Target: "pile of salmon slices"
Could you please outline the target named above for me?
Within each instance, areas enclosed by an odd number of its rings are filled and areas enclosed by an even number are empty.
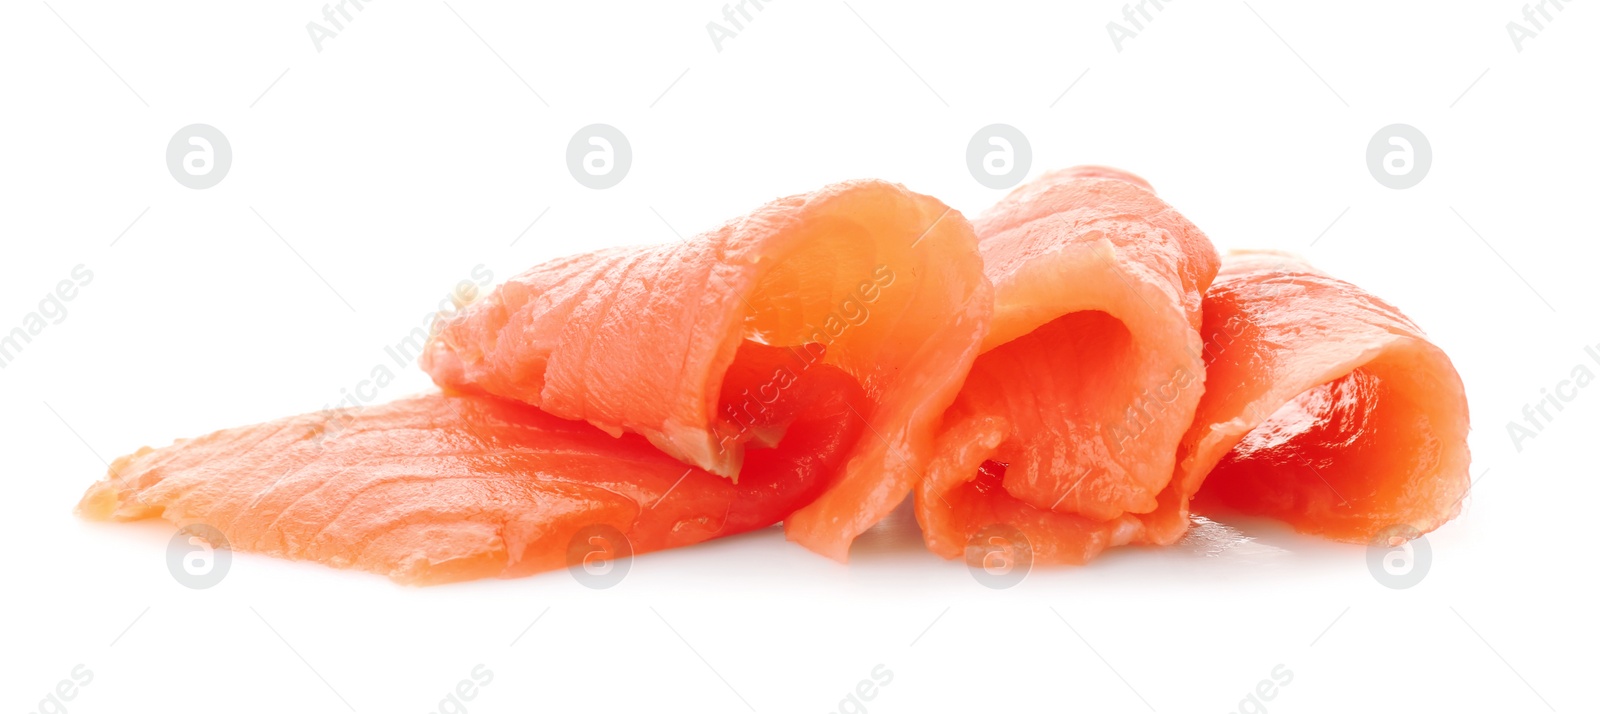
[[[1366,543],[1395,532],[1426,533],[1456,516],[1469,484],[1466,395],[1450,359],[1395,307],[1290,255],[1262,251],[1218,255],[1206,235],[1131,174],[1098,166],[1042,175],[971,221],[935,199],[880,181],[853,181],[778,200],[682,243],[598,251],[537,265],[437,323],[420,363],[441,390],[381,405],[319,412],[225,430],[120,457],[80,501],[78,513],[94,520],[163,519],[212,534],[228,548],[359,569],[418,584],[525,575],[567,567],[573,543],[604,533],[618,553],[646,553],[782,524],[788,539],[832,559],[846,561],[852,541],[910,497],[928,549],[955,560],[996,532],[1026,543],[1033,564],[1084,564],[1111,546],[1172,544],[1184,536],[1194,510],[1263,515],[1333,540]]]

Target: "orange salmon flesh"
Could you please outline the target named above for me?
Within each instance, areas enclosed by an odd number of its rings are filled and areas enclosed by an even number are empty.
[[[685,546],[781,523],[789,541],[844,562],[855,539],[910,497],[928,549],[953,560],[996,529],[1025,537],[1034,564],[1081,564],[1118,545],[1170,545],[1184,536],[1195,514],[1245,513],[1278,519],[1307,534],[1365,543],[1401,525],[1426,533],[1456,517],[1468,485],[1466,393],[1450,359],[1396,308],[1289,255],[1265,252],[1218,254],[1207,237],[1136,175],[1102,166],[1053,171],[1021,186],[972,221],[933,198],[881,181],[851,181],[775,201],[682,243],[603,250],[549,261],[509,280],[439,323],[419,362],[440,391],[368,407],[320,412],[229,429],[120,457],[80,500],[78,514],[96,520],[162,519],[219,533],[227,548],[368,571],[413,585],[520,576],[571,566],[572,543],[602,531],[624,555]]]

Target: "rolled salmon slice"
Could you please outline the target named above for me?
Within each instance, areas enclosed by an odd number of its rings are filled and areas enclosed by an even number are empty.
[[[523,401],[561,418],[585,421],[611,434],[638,433],[669,456],[738,482],[745,477],[740,468],[753,452],[785,443],[785,418],[770,406],[799,374],[826,364],[846,373],[867,396],[857,415],[864,429],[839,466],[826,473],[820,497],[784,519],[788,537],[822,554],[844,561],[853,538],[881,519],[909,494],[929,455],[935,425],[965,376],[987,327],[993,301],[970,225],[962,215],[933,199],[884,182],[859,180],[780,200],[682,243],[598,252],[553,262],[513,278],[444,324],[421,361],[440,386]],[[794,369],[774,369],[746,359],[749,346],[773,347],[794,356]],[[760,372],[749,389],[729,390],[727,375]]]
[[[88,518],[128,520],[155,517],[216,528],[232,548],[374,571],[405,582],[429,583],[489,576],[515,576],[563,566],[569,541],[587,527],[613,527],[636,553],[678,546],[784,522],[790,538],[843,561],[851,541],[905,499],[929,455],[934,427],[964,377],[988,325],[992,299],[967,219],[937,201],[887,183],[863,180],[780,200],[683,244],[604,251],[553,261],[514,278],[440,325],[421,362],[446,392],[353,411],[324,412],[229,430],[124,457],[84,496],[78,511]]]
[[[1429,532],[1456,516],[1469,485],[1468,408],[1462,383],[1448,356],[1395,307],[1348,283],[1330,277],[1291,255],[1269,252],[1240,252],[1227,255],[1204,306],[1208,386],[1184,445],[1174,489],[1162,508],[1172,521],[1187,520],[1189,494],[1194,496],[1194,507],[1268,516],[1287,522],[1299,531],[1351,542],[1393,541]]]
[[[1206,381],[1200,336],[1202,297],[1218,268],[1217,254],[1202,232],[1156,196],[1146,181],[1114,168],[1082,167],[1048,174],[1017,189],[975,221],[986,272],[996,289],[993,325],[965,383],[946,415],[930,466],[916,493],[916,511],[929,548],[948,559],[968,553],[968,542],[987,548],[987,534],[1026,541],[1036,563],[1084,563],[1108,546],[1141,540],[1171,542],[1183,532],[1152,532],[1145,522],[1172,479],[1179,442],[1190,425]]]

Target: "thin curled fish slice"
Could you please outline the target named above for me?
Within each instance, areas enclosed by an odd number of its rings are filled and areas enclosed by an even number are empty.
[[[1204,305],[1209,385],[1185,442],[1173,496],[1165,509],[1173,520],[1186,519],[1189,493],[1197,510],[1223,510],[1269,516],[1289,523],[1299,531],[1351,542],[1373,542],[1428,533],[1456,516],[1470,484],[1469,413],[1463,385],[1449,357],[1398,309],[1355,286],[1322,273],[1294,256],[1270,252],[1229,253]]]
[[[1114,168],[1081,167],[1045,175],[1020,187],[975,221],[986,272],[996,289],[993,326],[965,384],[946,415],[932,463],[917,492],[917,512],[929,548],[948,559],[964,555],[971,540],[1001,527],[1028,541],[1035,563],[1084,563],[1109,546],[1145,539],[1174,542],[1183,532],[1150,533],[1146,522],[1172,478],[1179,442],[1189,425],[1206,382],[1200,340],[1201,298],[1217,270],[1218,258],[1205,234],[1155,195],[1147,182]]]
[[[911,490],[929,456],[934,429],[967,372],[987,329],[992,300],[970,226],[959,213],[931,198],[879,181],[853,181],[776,201],[685,242],[597,252],[546,263],[510,280],[445,322],[421,362],[440,386],[524,401],[562,418],[583,420],[611,434],[636,433],[673,458],[734,479],[742,479],[741,466],[757,449],[784,442],[783,423],[764,404],[783,391],[793,375],[777,371],[749,393],[729,393],[725,375],[747,371],[742,345],[757,344],[787,350],[800,360],[798,371],[833,365],[857,381],[867,398],[858,415],[864,429],[840,466],[828,474],[820,498],[784,519],[788,537],[832,558],[845,560],[851,540],[890,512]]]

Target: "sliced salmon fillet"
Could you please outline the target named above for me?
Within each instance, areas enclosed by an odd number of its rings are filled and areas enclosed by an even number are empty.
[[[634,434],[615,438],[587,424],[558,419],[525,404],[487,396],[434,394],[356,410],[321,412],[221,431],[159,449],[145,448],[115,461],[107,478],[91,487],[78,506],[81,516],[105,520],[164,518],[182,526],[204,524],[220,531],[228,548],[375,572],[405,583],[429,584],[486,577],[510,577],[565,567],[570,544],[588,527],[610,526],[627,541],[601,543],[608,553],[655,551],[770,526],[817,496],[830,473],[837,469],[863,429],[853,410],[866,403],[853,378],[825,364],[809,371],[792,395],[804,392],[781,448],[752,450],[739,483],[678,462]]]
[[[782,199],[682,243],[596,252],[552,262],[516,276],[442,325],[421,362],[441,387],[520,400],[564,419],[583,420],[611,434],[637,433],[671,457],[732,479],[744,479],[741,466],[757,448],[784,441],[782,422],[755,429],[752,421],[785,386],[781,373],[749,392],[729,392],[726,375],[749,371],[745,345],[766,345],[793,353],[800,371],[831,364],[852,377],[868,397],[858,416],[865,428],[840,467],[827,475],[823,495],[784,520],[789,538],[842,561],[853,538],[889,513],[909,493],[929,454],[935,425],[962,382],[986,330],[993,301],[968,221],[943,203],[885,182],[861,181],[833,185],[811,194]]]
[[[986,271],[996,290],[993,325],[965,383],[945,417],[928,475],[917,488],[916,509],[929,548],[947,558],[962,556],[970,539],[996,525],[1018,530],[1028,540],[1035,563],[1083,563],[1108,546],[1141,539],[1171,542],[1182,533],[1148,533],[1144,521],[1173,477],[1177,448],[1204,389],[1205,369],[1200,347],[1201,300],[1218,267],[1217,254],[1202,232],[1154,194],[1147,182],[1114,168],[1084,167],[1051,173],[1018,188],[975,221]]]
[[[214,527],[233,548],[372,571],[412,584],[522,575],[566,566],[570,543],[593,527],[615,528],[637,554],[783,523],[789,539],[843,561],[853,540],[912,493],[927,545],[943,557],[984,557],[986,539],[1022,537],[1034,563],[1084,563],[1112,545],[1173,543],[1185,533],[1192,508],[1267,515],[1334,539],[1369,542],[1403,525],[1425,533],[1455,516],[1468,487],[1467,408],[1461,382],[1448,358],[1395,308],[1288,255],[1256,252],[1219,258],[1204,234],[1133,175],[1101,166],[1048,173],[1016,190],[972,224],[942,203],[881,181],[850,182],[779,200],[681,244],[608,250],[551,261],[517,277],[440,323],[420,362],[444,391],[363,409],[327,411],[222,431],[119,458],[78,504],[84,517],[114,520],[153,518]]]
[[[1395,307],[1346,282],[1334,279],[1292,256],[1273,252],[1229,253],[1204,307],[1208,385],[1185,443],[1173,495],[1162,509],[1174,520],[1186,520],[1189,493],[1197,510],[1222,509],[1282,519],[1299,531],[1350,542],[1371,542],[1397,532],[1427,533],[1456,516],[1469,485],[1468,407],[1461,381],[1449,358]]]
[[[228,430],[123,457],[83,498],[78,511],[88,518],[125,520],[158,517],[216,528],[233,548],[374,571],[408,583],[515,575],[561,567],[569,540],[584,527],[607,525],[622,531],[637,554],[785,522],[789,537],[842,561],[852,539],[904,500],[930,451],[933,429],[975,356],[993,305],[970,223],[940,202],[891,184],[864,180],[780,200],[683,244],[605,251],[552,261],[511,280],[442,324],[421,361],[446,392],[363,409],[325,412]]]

